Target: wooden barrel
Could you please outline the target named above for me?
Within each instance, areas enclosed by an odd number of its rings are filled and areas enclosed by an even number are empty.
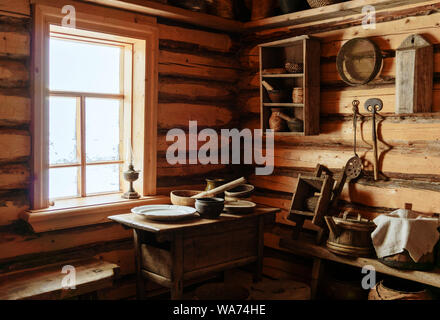
[[[421,284],[401,279],[391,279],[383,280],[377,284],[372,290],[371,288],[368,298],[370,300],[431,300],[433,299],[431,295],[425,287]]]
[[[371,256],[375,253],[371,237],[371,233],[377,227],[374,223],[370,221],[362,219],[359,214],[357,220],[348,219],[348,213],[345,213],[343,218],[339,218],[326,216],[325,219],[330,231],[329,237],[327,243],[328,250],[336,254],[350,256],[363,257],[367,257]]]

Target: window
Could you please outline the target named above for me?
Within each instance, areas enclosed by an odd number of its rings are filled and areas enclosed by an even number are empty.
[[[116,42],[101,42],[94,38],[72,37],[67,34],[51,32],[49,44],[49,199],[81,197],[103,193],[120,192],[123,184],[122,173],[124,166],[124,143],[128,144],[127,137],[124,137],[124,123],[130,127],[130,121],[124,121],[124,105],[130,105],[131,94],[124,95],[124,81],[131,81],[131,71],[124,74],[124,67],[131,64],[131,48],[125,49],[125,46]],[[123,59],[126,50],[128,57]]]
[[[134,188],[143,196],[154,195],[156,188],[156,147],[157,71],[158,33],[154,18],[136,16],[130,13],[71,1],[76,10],[76,28],[68,28],[60,26],[64,16],[62,10],[63,4],[54,1],[54,7],[37,2],[34,8],[35,17],[33,49],[33,82],[34,86],[32,130],[33,138],[33,160],[32,209],[46,209],[52,200],[79,198],[127,191],[129,185],[123,179],[123,172],[127,167],[127,160],[132,157],[135,168],[142,172]]]

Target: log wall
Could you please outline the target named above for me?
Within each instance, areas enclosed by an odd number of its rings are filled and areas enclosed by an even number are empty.
[[[30,72],[31,11],[28,0],[0,1],[0,274],[82,257],[98,257],[121,265],[122,279],[115,289],[102,293],[102,298],[125,298],[135,295],[134,268],[134,255],[131,232],[114,223],[108,223],[64,230],[34,234],[25,223],[18,220],[18,215],[29,208],[29,200],[31,143],[30,123],[31,117]],[[194,166],[169,166],[165,160],[166,149],[171,143],[165,141],[168,129],[181,128],[188,132],[188,120],[198,120],[199,130],[204,127],[225,128],[238,126],[238,114],[235,110],[237,92],[235,88],[239,75],[239,64],[236,58],[237,46],[230,35],[204,30],[160,20],[158,22],[160,35],[158,129],[158,192],[165,195],[173,188],[200,188],[205,177],[231,172],[226,166],[218,165]]]
[[[413,209],[428,214],[440,212],[440,169],[439,165],[440,137],[440,35],[438,31],[440,16],[440,2],[432,1],[429,5],[417,4],[407,6],[401,9],[390,9],[378,12],[376,29],[363,29],[362,17],[356,14],[330,23],[324,22],[292,27],[285,27],[255,32],[245,37],[240,60],[246,73],[240,83],[239,106],[241,113],[240,119],[242,128],[259,128],[259,68],[258,44],[306,34],[319,38],[321,42],[321,105],[315,107],[320,108],[320,135],[304,137],[275,137],[275,170],[272,176],[250,176],[250,180],[258,189],[256,200],[264,204],[283,207],[284,211],[278,217],[278,222],[284,225],[291,223],[285,219],[299,173],[311,173],[318,162],[339,173],[348,159],[353,155],[352,100],[357,99],[361,101],[360,112],[367,117],[362,105],[367,99],[376,97],[383,100],[384,106],[378,128],[381,180],[375,183],[372,178],[372,144],[371,119],[365,117],[358,126],[358,153],[366,162],[366,171],[363,178],[345,186],[341,199],[341,209],[356,210],[371,218],[379,214],[403,207],[405,203],[413,203]],[[421,34],[435,46],[435,77],[432,114],[395,115],[395,77],[396,69],[395,50],[406,37],[413,33]],[[384,66],[379,78],[365,86],[351,87],[343,83],[336,70],[336,55],[345,42],[356,37],[368,37],[377,43],[384,55]],[[274,234],[266,236],[266,245],[278,247],[278,237]]]

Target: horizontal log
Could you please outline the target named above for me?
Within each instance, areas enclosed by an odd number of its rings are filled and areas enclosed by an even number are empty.
[[[176,175],[168,175],[158,176],[157,183],[158,190],[161,190],[160,194],[169,195],[169,192],[173,190],[194,190],[196,188],[195,190],[204,190],[206,186],[206,178],[222,178],[226,181],[233,181],[239,177],[244,175],[244,173],[234,169],[234,166],[229,166],[219,167],[221,166],[213,168],[213,167],[204,169],[200,172],[194,172],[194,174],[187,173],[183,173]],[[238,165],[236,169],[240,169]]]
[[[419,175],[431,175],[440,172],[440,162],[438,150],[416,150],[391,149],[388,147],[382,148],[379,143],[378,159],[379,161],[379,170],[386,175],[389,173],[401,173]],[[293,148],[281,146],[275,149],[275,166],[282,167],[314,168],[318,162],[332,169],[339,169],[343,167],[349,159],[353,156],[353,152],[351,148],[335,148],[297,147]],[[357,152],[363,163],[365,171],[372,171],[373,165],[373,153],[372,148],[368,149],[358,148]]]
[[[6,129],[0,129],[0,150],[3,150],[0,154],[0,163],[19,161],[30,156],[31,152],[29,131]]]
[[[185,53],[178,53],[164,50],[160,50],[158,67],[160,75],[176,75],[196,78],[201,79],[207,79],[220,80],[233,83],[239,78],[239,68],[235,60],[230,58],[208,57],[201,55],[196,55],[189,52]]]
[[[31,109],[30,105],[31,103],[30,98],[25,97],[21,96],[8,95],[7,92],[0,91],[0,126],[14,126],[29,125],[31,118]]]
[[[83,227],[43,233],[32,235],[21,235],[13,233],[0,233],[0,263],[13,257],[38,253],[39,255],[46,254],[53,251],[58,251],[66,249],[73,248],[89,244],[107,242],[124,239],[130,239],[133,231],[124,229],[121,225],[110,223],[105,224]]]
[[[440,188],[438,183],[432,185],[431,191],[427,186],[427,183],[418,188],[417,185],[406,182],[386,182],[362,183],[354,183],[346,184],[341,195],[341,199],[348,202],[370,207],[395,209],[404,208],[405,203],[413,203],[413,210],[428,214],[437,213],[440,202]],[[259,176],[249,176],[249,182],[264,190],[273,190],[269,192],[264,192],[261,198],[256,198],[259,203],[263,202],[268,205],[273,205],[287,210],[290,205],[289,195],[294,193],[298,178],[290,176],[269,176],[265,177]]]
[[[228,101],[236,95],[237,91],[234,85],[227,83],[214,80],[210,81],[205,80],[189,79],[170,76],[159,76],[159,95],[180,96],[184,96],[188,99],[197,100],[211,100],[216,98],[221,101]]]
[[[19,189],[26,189],[30,182],[30,168],[25,164],[11,164],[9,165],[4,165],[0,166],[0,190]]]
[[[279,28],[257,32],[251,34],[242,41],[252,44],[288,38],[305,34],[318,34],[323,37],[330,37],[335,34],[340,34],[341,30],[345,29],[349,31],[353,30],[354,36],[374,36],[373,29],[363,30],[363,20],[366,15],[360,15],[354,16],[334,21],[326,21],[323,23],[317,23],[313,25],[301,25],[293,28],[289,27]],[[424,16],[429,17],[438,11],[439,3],[428,3],[430,4],[413,7],[409,7],[381,12],[376,12],[376,29],[385,30],[389,29],[391,33],[399,27],[393,27],[393,24],[401,22],[406,23],[419,20]],[[405,31],[410,32],[404,27],[400,27]]]
[[[8,57],[16,59],[24,59],[30,57],[30,34],[22,32],[0,32],[0,57]]]
[[[30,8],[29,1],[25,0],[2,0],[0,4],[0,10],[2,15],[9,14],[7,13],[30,16]]]
[[[382,119],[377,117],[377,129],[379,144],[383,148],[396,147],[408,149],[429,149],[434,150],[439,148],[438,142],[440,139],[440,113],[432,113],[428,114],[413,114],[413,116],[404,115],[400,116],[394,115],[386,116]],[[320,134],[315,136],[275,136],[275,146],[283,144],[292,146],[311,146],[318,147],[327,146],[338,147],[340,146],[353,147],[353,127],[352,116],[347,116],[342,117],[332,116],[326,117],[322,116],[320,123]],[[367,116],[358,119],[357,128],[357,145],[361,148],[371,148],[372,127],[371,116]],[[246,113],[242,118],[248,118]]]
[[[433,1],[421,0],[402,0],[398,1],[394,0],[379,0],[377,1],[372,0],[368,1],[355,1],[348,3],[341,3],[330,6],[326,6],[309,10],[305,10],[283,15],[266,18],[246,23],[245,27],[250,30],[268,30],[280,27],[287,27],[292,29],[299,26],[320,24],[323,21],[329,21],[336,23],[341,20],[347,19],[347,17],[359,16],[363,17],[362,8],[368,5],[373,6],[378,14],[392,10],[397,10],[402,11],[406,9],[411,9],[433,3]]]
[[[122,275],[134,273],[134,257],[133,241],[130,239],[121,240],[80,246],[81,247],[70,248],[62,250],[50,252],[43,255],[38,252],[24,255],[20,255],[4,261],[0,265],[0,273],[13,273],[25,270],[31,270],[42,265],[46,265],[59,264],[65,262],[84,259],[95,258],[118,264],[121,270],[119,274]],[[133,266],[128,266],[129,262]],[[129,259],[133,257],[133,261]]]
[[[20,214],[25,211],[29,209],[29,198],[26,190],[10,190],[6,193],[0,193],[0,226],[9,225],[18,219]]]
[[[177,26],[172,25],[168,25],[161,23],[159,26],[159,38],[162,39],[185,42],[189,43],[194,44],[202,48],[213,51],[225,52],[230,52],[232,48],[233,44],[230,36],[225,34],[202,31],[193,29],[189,29]]]
[[[204,105],[200,105],[177,103],[159,103],[158,108],[158,128],[161,129],[184,128],[188,128],[189,124],[189,121],[197,121],[197,125],[200,127],[210,127],[217,128],[219,127],[228,128],[230,123],[234,120],[234,115],[231,109],[223,107]]]
[[[7,88],[24,87],[28,86],[29,76],[29,71],[27,67],[24,62],[12,60],[4,59],[0,59],[0,87]]]
[[[223,170],[225,169],[227,165],[219,164],[212,164],[204,165],[196,164],[198,165],[192,164],[185,164],[187,165],[181,164],[171,165],[167,163],[166,159],[159,159],[158,160],[157,177],[163,177],[184,176],[188,177],[188,181],[192,181],[189,178],[194,175],[204,175],[214,171]]]
[[[199,150],[203,145],[208,142],[199,140],[198,139],[198,135],[193,135],[188,133],[188,128],[183,135],[179,135],[179,141],[185,141],[187,151],[194,150]],[[166,141],[167,132],[159,132],[157,139],[157,152],[160,154],[165,155],[169,147],[177,141],[176,137],[173,141]],[[216,130],[218,137],[217,141],[219,149],[220,147],[221,149],[222,143],[226,146],[229,145],[229,139],[221,136],[221,131]],[[194,149],[191,142],[190,146],[190,141],[197,141]],[[200,133],[201,129],[199,128],[198,132]]]
[[[163,186],[157,187],[156,190],[157,194],[162,195],[167,195],[169,196],[171,191],[176,190],[192,190],[203,191],[206,187],[206,182],[198,184],[188,184],[192,182],[190,181],[186,181],[180,182],[184,184],[175,184],[173,183],[178,182],[178,180],[171,182],[166,183],[163,179],[160,183],[165,185]]]
[[[321,93],[321,115],[334,114],[352,114],[352,101],[356,99],[362,101],[359,110],[361,114],[368,115],[368,113],[363,107],[363,103],[369,98],[374,97],[378,97],[384,102],[384,107],[380,114],[393,114],[395,111],[395,85],[383,84],[385,85],[370,85],[352,88],[322,88]],[[241,112],[246,113],[259,113],[260,107],[260,102],[259,91],[255,90],[248,91],[238,99],[242,101],[241,106]],[[436,83],[434,86],[433,95],[433,101],[432,112],[440,112],[440,84]]]

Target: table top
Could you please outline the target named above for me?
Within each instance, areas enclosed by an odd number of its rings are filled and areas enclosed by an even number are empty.
[[[141,215],[132,213],[110,216],[108,218],[124,225],[125,226],[155,233],[171,232],[179,230],[188,229],[234,220],[249,219],[258,216],[275,213],[280,211],[280,208],[262,207],[256,207],[253,213],[245,214],[230,214],[222,213],[218,219],[204,219],[197,216],[188,219],[177,221],[168,221],[166,222],[149,220]]]

